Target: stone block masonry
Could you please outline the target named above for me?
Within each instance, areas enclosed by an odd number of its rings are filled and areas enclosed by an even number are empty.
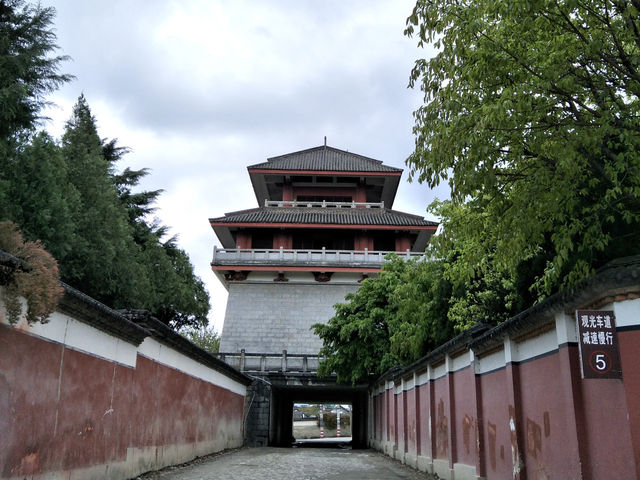
[[[221,339],[220,352],[238,352],[242,349],[252,353],[276,353],[286,349],[288,353],[317,354],[322,345],[321,339],[311,332],[311,325],[319,322],[326,323],[335,313],[334,305],[345,301],[345,295],[358,289],[358,283],[348,284],[287,284],[245,283],[230,283],[226,314]]]
[[[269,439],[270,417],[270,409],[271,387],[269,383],[257,377],[247,390],[246,404],[245,409],[246,414],[245,427],[245,445],[253,447],[262,446],[267,446]]]

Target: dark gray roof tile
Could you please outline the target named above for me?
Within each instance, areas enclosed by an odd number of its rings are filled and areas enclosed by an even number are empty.
[[[269,223],[280,224],[284,223],[299,224],[327,224],[350,225],[382,225],[413,226],[438,226],[437,222],[428,221],[419,216],[388,209],[344,208],[317,208],[267,207],[253,209],[227,213],[224,217],[212,218],[209,222],[216,223]]]
[[[249,166],[248,169],[292,170],[315,171],[336,171],[401,173],[402,169],[385,165],[381,161],[328,146],[322,146],[270,158],[266,162]]]

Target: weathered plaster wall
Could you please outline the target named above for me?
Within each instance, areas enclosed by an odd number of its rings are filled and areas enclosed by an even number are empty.
[[[315,323],[325,323],[335,314],[334,305],[344,301],[346,294],[355,291],[359,285],[355,282],[351,284],[313,283],[304,284],[289,282],[256,283],[245,281],[230,284],[225,319],[221,337],[220,352],[238,352],[242,349],[252,353],[276,353],[286,350],[291,354],[316,354],[320,349],[322,344],[320,338],[313,334],[310,327]]]
[[[629,277],[635,284],[612,289],[610,281],[605,286],[609,291],[591,292],[590,301],[580,292],[563,303],[549,301],[550,308],[539,307],[532,315],[526,315],[493,330],[472,332],[455,339],[413,365],[382,377],[371,391],[370,445],[412,466],[437,474],[444,479],[563,479],[640,478],[640,377],[637,366],[640,361],[640,294],[636,270]],[[615,311],[623,379],[582,379],[576,325],[573,310],[584,306]],[[620,272],[613,283],[624,280],[625,272]]]
[[[8,325],[0,304],[0,479],[120,479],[131,478],[143,472],[190,460],[198,456],[242,445],[245,383],[201,363],[152,337],[146,337],[139,346],[109,334],[71,316],[56,311],[48,324],[30,327],[23,322],[14,327]]]

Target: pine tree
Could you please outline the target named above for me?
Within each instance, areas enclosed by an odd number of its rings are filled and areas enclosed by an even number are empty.
[[[102,143],[98,135],[95,122],[85,98],[81,95],[66,126],[62,141],[62,150],[68,169],[69,180],[79,195],[78,206],[73,214],[77,234],[70,254],[61,266],[62,277],[77,288],[116,308],[128,308],[142,301],[148,283],[136,259],[136,250],[133,242],[127,212],[119,200],[117,190],[112,180],[111,164],[103,157]]]
[[[72,212],[77,210],[79,196],[74,186],[68,182],[67,167],[59,147],[46,132],[41,132],[31,138],[23,135],[20,139],[20,146],[14,154],[5,158],[7,169],[4,174],[8,182],[9,201],[4,203],[4,217],[10,218],[20,226],[22,233],[26,238],[41,241],[49,253],[63,263],[71,251],[75,235],[75,227]]]
[[[55,39],[51,26],[55,12],[54,8],[43,8],[39,5],[31,5],[22,0],[5,0],[0,3],[0,141],[5,142],[17,132],[31,128],[38,118],[39,111],[45,103],[44,96],[72,77],[58,72],[59,66],[67,57],[49,55],[56,50]]]

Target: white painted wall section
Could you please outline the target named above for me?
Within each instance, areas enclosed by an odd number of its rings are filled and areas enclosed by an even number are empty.
[[[550,352],[557,350],[558,346],[557,341],[557,335],[555,329],[550,330],[532,338],[529,338],[517,344],[516,352],[512,352],[514,361],[525,361]]]
[[[468,367],[471,363],[469,352],[464,351],[464,353],[451,358],[450,371],[454,372],[462,369]]]
[[[602,309],[607,310],[612,310],[615,312],[616,320],[616,327],[631,327],[640,325],[640,299],[634,299],[617,302],[613,305],[609,305]]]
[[[476,373],[482,374],[496,370],[502,368],[506,366],[505,356],[505,352],[502,348],[489,354],[485,355],[481,357],[476,357]]]
[[[93,356],[111,361],[130,367],[135,368],[136,364],[137,352],[136,346],[59,312],[54,312],[49,318],[49,322],[45,324],[37,323],[30,325],[22,318],[13,328],[29,335],[35,336]],[[0,323],[8,326],[9,324],[4,313],[4,305],[0,305],[3,313],[0,317]]]
[[[230,391],[237,394],[244,396],[246,395],[246,386],[229,378],[225,375],[210,368],[164,345],[148,336],[139,346],[138,351],[143,356],[162,364]]]

